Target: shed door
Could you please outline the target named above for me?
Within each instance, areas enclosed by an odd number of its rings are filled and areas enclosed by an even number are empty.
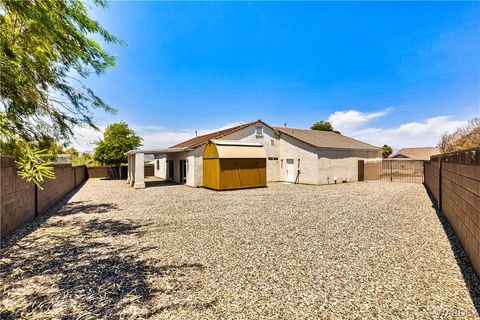
[[[287,182],[295,182],[295,178],[294,171],[295,171],[294,164],[294,159],[286,159],[287,178]]]

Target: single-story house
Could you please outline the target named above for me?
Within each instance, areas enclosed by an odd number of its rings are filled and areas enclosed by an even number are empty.
[[[326,184],[347,181],[356,181],[358,177],[358,159],[382,159],[382,149],[343,135],[331,132],[283,127],[273,127],[260,120],[251,122],[226,129],[195,137],[167,148],[152,150],[132,150],[127,152],[129,168],[128,182],[133,182],[136,188],[144,187],[142,166],[136,166],[135,163],[143,162],[143,154],[155,154],[155,176],[161,178],[185,184],[194,187],[203,187],[203,153],[205,145],[211,140],[250,141],[261,143],[265,149],[267,181],[272,182],[276,181],[309,184]]]
[[[413,148],[402,148],[395,154],[390,157],[393,158],[402,158],[416,160],[430,160],[430,156],[442,153],[440,149],[436,147],[417,147]]]

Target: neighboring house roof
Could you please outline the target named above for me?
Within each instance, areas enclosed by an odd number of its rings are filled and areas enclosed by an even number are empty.
[[[274,129],[280,132],[290,136],[313,146],[319,148],[344,149],[370,150],[374,150],[378,151],[379,148],[352,138],[339,134],[332,132],[307,129],[300,129],[284,127],[274,127]]]
[[[206,144],[209,140],[214,139],[218,139],[245,128],[255,124],[260,123],[270,128],[272,128],[261,120],[258,120],[244,124],[243,124],[222,130],[203,135],[190,139],[175,145],[170,148],[195,148]]]
[[[394,158],[398,158],[403,157],[420,160],[430,160],[430,156],[441,153],[441,149],[434,147],[418,147],[416,148],[401,148],[396,154],[391,157]]]

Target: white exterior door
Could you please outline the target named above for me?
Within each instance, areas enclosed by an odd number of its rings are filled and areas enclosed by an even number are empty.
[[[294,159],[286,159],[287,178],[287,182],[295,182],[294,165]]]

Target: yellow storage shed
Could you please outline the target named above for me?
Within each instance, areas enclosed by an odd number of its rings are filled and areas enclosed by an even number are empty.
[[[265,187],[267,182],[266,175],[266,154],[262,144],[255,142],[251,142],[227,140],[216,140],[212,139],[206,144],[203,154],[203,186],[215,190],[226,190],[261,187]]]

